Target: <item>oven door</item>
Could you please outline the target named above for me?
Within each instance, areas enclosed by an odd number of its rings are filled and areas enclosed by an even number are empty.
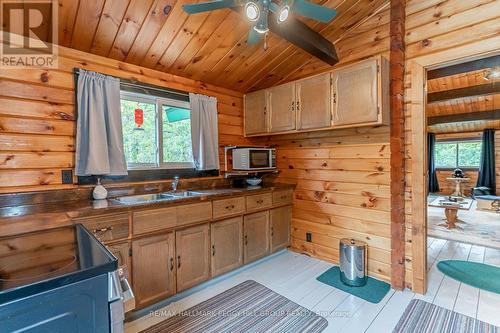
[[[270,161],[271,161],[271,155],[272,151],[269,149],[250,149],[249,152],[249,169],[269,169],[273,168]]]

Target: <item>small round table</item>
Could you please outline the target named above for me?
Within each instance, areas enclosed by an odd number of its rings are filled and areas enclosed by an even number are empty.
[[[465,183],[470,181],[470,178],[448,177],[447,180],[455,183],[455,190],[452,196],[463,197],[464,197],[463,191],[462,190],[462,183]]]

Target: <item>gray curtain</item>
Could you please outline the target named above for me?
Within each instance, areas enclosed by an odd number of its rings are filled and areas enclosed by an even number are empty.
[[[193,154],[194,163],[197,170],[212,170],[219,169],[218,136],[217,111],[217,98],[191,93],[189,94],[191,114],[191,131]]]
[[[76,169],[75,174],[79,176],[100,175],[127,175],[127,169],[123,146],[120,101],[120,86],[119,79],[93,72],[80,70],[77,85],[77,104],[78,112],[76,142]]]
[[[496,194],[496,186],[495,163],[495,130],[491,129],[485,129],[483,132],[482,145],[480,165],[478,178],[476,186],[479,187],[486,187],[490,188],[492,194]]]
[[[429,172],[428,179],[428,192],[431,193],[439,192],[439,185],[437,176],[436,172],[435,153],[435,149],[436,139],[434,133],[428,133],[428,174]]]

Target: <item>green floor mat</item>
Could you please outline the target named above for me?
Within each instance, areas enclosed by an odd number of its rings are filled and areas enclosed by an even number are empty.
[[[340,270],[338,266],[334,266],[326,271],[316,279],[321,282],[351,294],[372,303],[379,303],[383,299],[390,289],[390,285],[382,281],[369,277],[365,286],[359,287],[351,287],[346,285],[341,282],[340,277]]]
[[[440,271],[446,275],[454,279],[474,287],[500,294],[500,267],[498,267],[480,263],[457,260],[445,260],[439,262],[437,266]]]

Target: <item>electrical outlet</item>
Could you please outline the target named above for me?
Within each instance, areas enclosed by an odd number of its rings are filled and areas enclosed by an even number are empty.
[[[306,232],[306,241],[308,242],[312,242],[312,234],[308,232],[307,234]]]
[[[73,174],[72,170],[62,170],[61,173],[62,180],[62,184],[72,184],[73,182]]]

